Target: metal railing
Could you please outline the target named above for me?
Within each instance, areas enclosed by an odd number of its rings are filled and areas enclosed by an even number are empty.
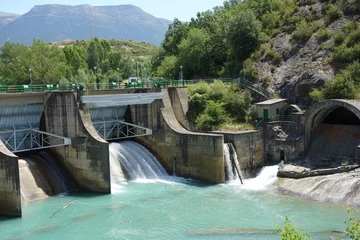
[[[133,88],[157,88],[180,87],[185,87],[196,84],[203,81],[210,83],[214,81],[214,79],[210,79],[176,80],[162,79],[158,79],[147,82],[143,82],[121,83],[116,82],[104,83],[82,83],[60,84],[48,84],[26,85],[0,85],[0,93],[12,93],[33,92],[56,91],[72,91],[81,90],[85,91],[98,90],[126,89]],[[221,81],[240,85],[266,98],[270,98],[270,94],[264,89],[256,86],[252,83],[243,78],[229,79],[219,79]]]

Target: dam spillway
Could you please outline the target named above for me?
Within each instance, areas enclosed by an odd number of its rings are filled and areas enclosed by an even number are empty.
[[[121,171],[118,172],[118,175],[123,175],[126,179],[130,180],[143,179],[162,179],[168,176],[167,172],[161,165],[158,161],[146,148],[139,144],[135,142],[131,141],[124,141],[117,143],[111,143],[110,145],[111,161],[114,165],[111,167],[114,172],[113,168],[121,167]],[[113,179],[119,181],[119,177],[116,177],[116,173],[113,174]]]

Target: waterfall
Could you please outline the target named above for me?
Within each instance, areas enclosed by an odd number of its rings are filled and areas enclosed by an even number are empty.
[[[19,168],[20,178],[21,194],[23,201],[29,201],[44,198],[50,195],[54,195],[60,193],[64,193],[76,190],[77,186],[76,185],[71,178],[67,173],[56,161],[52,155],[44,151],[42,151],[35,155],[35,154],[25,158],[19,160]]]
[[[245,183],[243,186],[244,189],[257,190],[264,190],[268,186],[275,182],[277,179],[277,174],[279,166],[280,165],[276,165],[274,166],[264,167],[256,178],[251,179],[247,179],[246,178]]]
[[[116,159],[120,164],[125,176],[129,179],[133,180],[138,179],[160,179],[168,176],[166,171],[157,160],[146,148],[139,144],[135,142],[131,141],[124,141],[117,143],[110,143],[110,149],[111,155],[114,157],[112,161]],[[116,173],[116,169],[114,173]]]
[[[226,179],[231,182],[232,181],[239,181],[243,184],[242,179],[243,179],[236,151],[232,143],[227,143],[225,144],[224,145],[224,155],[225,161],[226,167],[225,165],[226,175]]]

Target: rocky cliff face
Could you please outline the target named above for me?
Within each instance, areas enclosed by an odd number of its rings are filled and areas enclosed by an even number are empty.
[[[170,21],[163,19],[157,18],[132,5],[107,6],[95,7],[88,5],[71,6],[63,5],[40,5],[33,8],[27,13],[10,23],[0,29],[0,45],[4,44],[6,40],[30,45],[35,38],[50,42],[66,40],[77,40],[88,39],[94,36],[107,39],[118,39],[142,41],[151,43],[156,45],[160,44],[168,27]]]
[[[338,69],[331,64],[331,56],[334,49],[334,35],[349,21],[360,22],[360,16],[355,14],[347,14],[344,10],[344,15],[330,24],[326,24],[326,17],[322,10],[326,1],[316,3],[300,5],[299,9],[294,14],[291,18],[297,18],[299,22],[303,19],[313,19],[308,24],[319,24],[318,28],[314,27],[313,33],[309,39],[304,41],[294,40],[292,35],[298,23],[294,22],[287,25],[282,26],[280,33],[270,39],[263,47],[266,48],[261,57],[254,63],[259,72],[259,82],[271,92],[279,93],[281,97],[290,99],[295,102],[302,105],[309,105],[312,101],[309,96],[310,89],[323,86],[325,82],[333,79]],[[282,59],[280,63],[274,64],[273,60],[267,53],[270,51],[279,55]],[[325,30],[329,31],[330,35],[328,39],[319,39],[320,32]]]

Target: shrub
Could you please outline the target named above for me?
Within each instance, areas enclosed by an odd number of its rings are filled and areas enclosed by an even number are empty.
[[[280,233],[281,239],[282,240],[310,240],[309,236],[305,234],[300,230],[302,229],[297,228],[293,225],[292,224],[288,217],[286,217],[286,218],[283,229],[282,228],[278,226],[277,228],[277,232]]]
[[[354,240],[356,240],[360,239],[360,220],[357,220],[355,217],[353,212],[349,211],[348,211],[350,215],[347,221],[345,221],[346,227],[346,232],[349,237]]]
[[[325,41],[331,38],[331,37],[333,33],[331,30],[327,29],[323,29],[319,31],[316,36],[319,41]]]
[[[199,116],[196,120],[196,126],[201,130],[206,131],[210,131],[214,130],[221,124],[225,122],[226,122],[227,116],[227,115],[224,108],[225,103],[215,102],[211,100],[207,102],[206,106],[206,110],[201,114]]]
[[[296,40],[305,41],[307,41],[312,35],[313,30],[311,26],[306,21],[302,20],[300,23],[296,24],[296,28],[294,32],[292,34],[292,38]]]
[[[346,45],[349,47],[351,47],[360,42],[360,28],[357,28],[357,29],[351,32],[348,37],[346,41]]]
[[[325,4],[323,7],[323,12],[325,15],[326,23],[329,24],[342,17],[343,15],[343,13],[341,9],[337,6],[333,4]]]
[[[324,98],[321,90],[317,89],[313,89],[309,94],[312,99],[316,102],[320,102],[320,101],[324,100]]]
[[[209,100],[218,101],[224,98],[225,94],[226,96],[227,89],[225,85],[222,81],[218,80],[215,80],[213,84],[210,85],[210,89],[207,94],[209,94],[208,95],[207,99]]]
[[[354,84],[351,80],[349,80],[342,76],[337,76],[333,81],[327,82],[322,90],[322,92],[324,99],[354,99],[356,94],[356,90]]]
[[[208,90],[209,90],[209,86],[207,82],[203,81],[200,82],[194,85],[190,85],[188,88],[189,96],[195,95],[196,93],[201,94],[207,94]]]
[[[250,59],[246,59],[248,60],[245,60],[243,69],[243,73],[246,78],[251,81],[257,81],[258,79],[259,73],[258,69],[257,69],[253,67],[253,63]]]
[[[339,45],[343,43],[346,37],[345,33],[343,31],[339,31],[335,34],[334,39],[334,41],[335,45]]]

